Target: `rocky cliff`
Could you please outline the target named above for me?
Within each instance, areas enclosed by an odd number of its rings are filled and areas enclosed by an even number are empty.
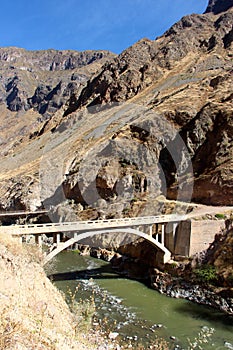
[[[229,8],[233,6],[233,1],[231,0],[210,0],[208,4],[208,6],[205,13],[211,12],[215,14],[217,14],[221,12],[227,11]]]
[[[74,92],[77,94],[79,89],[102,64],[115,55],[107,51],[83,51],[85,52],[48,50],[42,51],[28,51],[18,48],[11,47],[9,48],[0,48],[1,73],[0,78],[1,85],[0,92],[0,100],[6,103],[7,107],[10,111],[17,111],[33,109],[37,111],[43,116],[48,117],[59,109]]]
[[[232,119],[233,35],[233,14],[232,1],[211,0],[205,14],[195,14],[186,16],[176,23],[162,36],[154,40],[142,39],[116,57],[107,52],[94,52],[78,53],[70,51],[58,52],[51,50],[43,52],[28,52],[13,48],[0,50],[1,63],[1,128],[0,132],[1,148],[1,178],[0,191],[2,208],[30,208],[62,206],[55,211],[54,217],[61,216],[65,219],[82,218],[113,217],[117,215],[138,215],[153,214],[164,209],[150,204],[161,194],[168,198],[217,205],[228,205],[232,203],[233,187],[232,161],[233,149],[232,145],[233,129]]]

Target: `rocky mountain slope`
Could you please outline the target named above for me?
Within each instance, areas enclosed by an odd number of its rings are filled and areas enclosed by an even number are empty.
[[[1,75],[0,78],[0,99],[6,103],[8,110],[13,111],[28,110],[32,108],[37,111],[42,115],[47,117],[58,110],[75,91],[76,95],[80,87],[84,85],[93,72],[99,68],[108,58],[114,57],[114,54],[107,51],[87,51],[83,52],[47,50],[43,51],[28,51],[27,50],[11,47],[9,48],[0,48]]]
[[[232,83],[233,73],[233,1],[211,0],[205,13],[185,16],[162,36],[154,40],[142,39],[117,57],[103,52],[88,54],[49,51],[30,53],[20,49],[0,50],[2,84],[0,89],[1,99],[1,157],[0,192],[2,209],[21,208],[19,209],[60,206],[54,213],[63,219],[109,217],[120,215],[138,215],[153,214],[164,209],[160,205],[156,207],[155,198],[162,194],[169,198],[217,205],[231,205],[233,192],[233,175],[232,171],[233,153]],[[94,67],[93,59],[100,66]]]
[[[208,4],[208,6],[206,10],[206,13],[211,12],[215,13],[213,14],[219,14],[217,13],[223,12],[229,9],[232,5],[232,0],[210,0]]]

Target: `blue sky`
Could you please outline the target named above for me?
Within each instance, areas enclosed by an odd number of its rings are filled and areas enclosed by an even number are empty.
[[[1,5],[0,20],[0,47],[13,46],[22,47],[30,50],[54,48],[55,49],[72,49],[76,50],[99,49],[104,49],[119,53],[143,37],[153,39],[162,34],[173,24],[185,15],[193,13],[203,13],[207,6],[208,0],[39,0],[13,0],[11,1],[2,1]]]

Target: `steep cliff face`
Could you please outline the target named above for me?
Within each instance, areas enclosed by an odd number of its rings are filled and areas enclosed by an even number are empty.
[[[98,109],[114,102],[123,103],[128,100],[145,105],[149,105],[152,110],[174,125],[184,141],[192,161],[194,180],[193,200],[208,204],[230,204],[233,195],[232,180],[232,96],[231,90],[232,80],[232,30],[233,16],[232,1],[210,1],[205,15],[192,15],[186,16],[176,23],[161,37],[154,41],[143,39],[125,51],[111,62],[103,67],[103,70],[88,81],[87,85],[64,114],[68,114],[84,106],[91,108],[98,105]],[[166,178],[167,184],[166,188],[168,196],[174,200],[177,196],[177,170],[169,151],[166,147],[168,140],[163,140],[164,148],[160,148],[158,141],[153,142],[152,148],[156,148],[159,155],[159,160]],[[150,126],[146,131],[151,137],[154,132]],[[159,187],[161,183],[161,173],[156,181]],[[189,188],[189,183],[184,181],[184,199],[185,197],[185,186]],[[158,170],[154,173],[159,174]]]
[[[142,39],[117,57],[105,52],[91,53],[57,52],[53,51],[28,53],[20,49],[2,49],[2,81],[1,94],[3,102],[1,114],[2,124],[0,135],[2,151],[0,195],[2,208],[35,207],[57,205],[67,199],[76,215],[88,216],[80,214],[81,208],[88,208],[91,217],[105,216],[154,214],[157,209],[149,204],[157,196],[163,194],[169,198],[213,204],[228,205],[232,203],[233,187],[232,158],[233,152],[232,100],[233,54],[233,14],[232,1],[210,1],[205,14],[185,16],[163,35],[155,40]],[[91,212],[90,207],[98,208]]]
[[[59,109],[74,92],[77,94],[81,85],[85,83],[88,78],[107,60],[115,56],[107,51],[83,51],[85,52],[48,50],[42,51],[28,51],[21,49],[12,47],[10,48],[0,48],[1,75],[0,80],[1,84],[0,93],[0,100],[6,103],[7,107],[10,111],[15,111],[28,110],[32,108],[36,110],[43,116],[48,117]],[[88,70],[84,68],[88,66]]]
[[[229,8],[233,6],[233,1],[231,0],[209,0],[209,2],[208,6],[206,10],[206,13],[211,12],[215,14],[217,14],[221,12],[227,11]]]
[[[202,54],[206,54],[206,59],[212,56],[210,52],[215,49],[229,46],[231,43],[230,34],[232,27],[232,11],[216,17],[211,14],[207,15],[189,15],[184,17],[167,31],[163,36],[154,40],[143,39],[125,51],[114,60],[103,67],[103,70],[91,79],[77,100],[76,105],[73,105],[73,110],[85,105],[89,106],[99,104],[116,101],[124,101],[138,94],[144,89],[159,79],[166,71],[170,71],[184,58],[193,53],[197,58]],[[216,68],[217,62],[212,62],[209,58],[209,62],[203,63],[201,69],[203,71]],[[195,67],[195,61],[193,56],[189,63]]]

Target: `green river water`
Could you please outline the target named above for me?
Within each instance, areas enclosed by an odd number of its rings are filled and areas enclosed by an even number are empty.
[[[53,281],[57,288],[68,294],[73,293],[78,285],[78,291],[76,295],[77,300],[81,299],[85,300],[93,296],[95,300],[96,308],[96,319],[101,324],[103,319],[107,318],[107,324],[110,331],[119,333],[118,338],[132,343],[134,349],[137,349],[138,342],[147,346],[157,337],[161,337],[169,341],[171,349],[182,349],[187,350],[189,347],[187,339],[190,338],[192,342],[200,331],[213,328],[214,332],[208,344],[203,344],[202,349],[211,349],[218,350],[233,349],[233,318],[227,316],[222,313],[206,307],[200,306],[185,300],[179,299],[173,299],[160,294],[137,281],[126,279],[116,274],[111,268],[110,264],[106,262],[86,256],[86,257],[81,256],[75,252],[67,251],[59,254],[47,268],[48,275],[52,275]]]

